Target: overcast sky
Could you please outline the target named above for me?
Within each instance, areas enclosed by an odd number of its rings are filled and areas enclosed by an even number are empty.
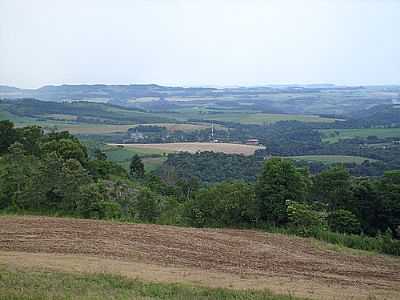
[[[0,0],[0,84],[31,88],[49,84],[106,83],[111,84],[150,83],[174,85],[247,85],[301,83],[332,83],[353,85],[364,84],[400,84],[400,0],[178,0],[30,0]]]

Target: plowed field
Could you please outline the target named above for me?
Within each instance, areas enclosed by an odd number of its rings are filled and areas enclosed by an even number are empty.
[[[268,289],[281,293],[289,292],[295,295],[319,299],[365,299],[375,296],[379,299],[400,299],[400,259],[391,257],[348,251],[334,251],[325,245],[312,240],[248,230],[182,228],[171,226],[114,223],[102,221],[41,217],[4,217],[0,218],[0,264],[24,267],[34,267],[83,272],[112,272],[148,280],[168,282],[185,282],[215,287],[247,288]]]

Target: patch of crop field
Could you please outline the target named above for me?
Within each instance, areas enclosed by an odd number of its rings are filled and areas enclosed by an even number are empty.
[[[10,112],[3,110],[0,109],[0,120],[9,120],[13,122],[16,126],[21,125],[26,126],[36,124],[34,123],[39,121],[35,118],[25,117],[15,115],[10,113]]]
[[[160,157],[142,157],[141,159],[144,165],[144,168],[146,172],[151,172],[159,168],[167,159],[167,157],[162,156]],[[122,161],[115,161],[118,165],[122,166],[125,170],[129,171],[130,162],[130,158]]]
[[[146,171],[152,171],[160,167],[167,158],[167,154],[172,152],[170,151],[155,149],[139,149],[127,147],[115,146],[106,145],[101,150],[106,154],[108,159],[120,165],[128,171],[129,167],[130,161],[133,155],[139,155],[142,159]]]
[[[176,151],[169,151],[165,149],[161,149],[153,147],[141,147],[141,145],[155,145],[153,144],[109,144],[104,147],[103,150],[111,160],[125,159],[126,158],[136,154],[140,156],[158,155],[162,155],[174,152]],[[139,145],[139,147],[135,147],[135,145]]]
[[[127,100],[128,103],[146,103],[154,101],[157,101],[161,99],[158,97],[137,97],[139,98],[135,98]]]
[[[143,126],[157,126],[164,127],[170,132],[181,131],[188,132],[192,132],[198,130],[202,130],[206,129],[211,128],[211,124],[205,123],[188,124],[184,123],[151,123],[147,124],[138,124],[132,127]],[[215,130],[216,129],[224,129],[224,127],[220,125],[214,125]]]
[[[127,125],[99,124],[91,124],[81,123],[79,124],[75,124],[55,125],[52,129],[59,131],[68,131],[73,134],[106,134],[122,132],[127,132],[131,128],[136,125]]]
[[[75,121],[77,120],[77,116],[76,115],[60,114],[48,114],[43,116],[46,118],[48,118],[58,120],[71,121]]]
[[[392,137],[400,139],[400,128],[364,128],[360,129],[324,129],[319,131],[323,134],[323,141],[333,143],[337,142],[341,139],[349,139],[358,137],[362,138],[366,138],[370,136],[375,136],[381,138],[390,138]]]
[[[305,155],[303,156],[291,156],[286,158],[288,158],[299,161],[320,162],[325,164],[346,163],[353,163],[360,164],[367,160],[371,162],[377,161],[376,160],[364,157],[354,156],[332,155]]]
[[[321,117],[316,115],[307,115],[285,114],[278,114],[256,113],[245,114],[237,113],[227,113],[229,112],[217,115],[207,116],[206,118],[210,120],[224,121],[231,122],[235,122],[245,124],[256,124],[261,125],[265,123],[272,123],[280,121],[291,121],[312,122],[327,123],[331,123],[336,121],[336,119],[330,118]]]
[[[0,295],[7,293],[19,293],[13,299],[21,299],[21,293],[27,293],[24,299],[43,299],[43,297],[32,298],[37,293],[55,293],[46,299],[61,299],[55,296],[71,295],[68,299],[104,299],[95,293],[107,291],[107,299],[138,299],[134,296],[166,299],[180,293],[183,299],[257,299],[257,294],[267,290],[277,294],[289,294],[295,297],[305,297],[309,299],[341,299],[345,300],[378,299],[394,300],[400,298],[400,258],[375,254],[363,255],[348,251],[334,251],[323,246],[322,241],[317,247],[313,239],[263,232],[254,230],[190,228],[149,224],[133,224],[105,221],[42,217],[0,216],[0,291]],[[182,294],[181,284],[202,286],[204,293],[198,295]],[[238,294],[224,294],[221,290],[215,295],[213,288],[233,288]],[[156,282],[154,289],[143,287],[143,282]],[[173,283],[180,283],[166,294],[163,289]],[[136,290],[128,280],[136,280],[142,287]],[[130,298],[113,297],[117,291]],[[283,299],[270,297],[264,294],[265,299]],[[147,294],[135,294],[137,290]],[[116,278],[111,275],[124,276]],[[193,292],[199,291],[192,287]],[[79,278],[78,283],[73,278]]]
[[[246,145],[242,144],[226,143],[220,143],[198,142],[189,142],[185,143],[172,143],[150,144],[109,144],[115,146],[123,146],[124,148],[141,150],[142,151],[147,151],[156,150],[162,152],[188,152],[192,153],[209,151],[226,153],[229,154],[234,154],[253,155],[256,150],[265,148],[264,146]]]
[[[257,125],[268,124],[280,121],[295,121],[308,122],[331,123],[335,122],[338,119],[322,117],[315,115],[293,114],[279,114],[255,113],[249,110],[248,111],[242,110],[214,110],[200,106],[196,107],[178,109],[174,112],[160,113],[160,116],[167,118],[171,118],[183,121],[194,119],[206,120],[211,121],[211,120],[227,122],[232,122],[246,124],[255,124]]]

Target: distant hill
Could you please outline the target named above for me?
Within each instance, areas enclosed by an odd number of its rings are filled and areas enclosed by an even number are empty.
[[[161,122],[165,123],[174,122],[175,120],[159,116],[155,114],[146,112],[140,109],[123,107],[115,105],[103,103],[96,103],[83,101],[69,102],[56,102],[42,101],[32,98],[24,98],[22,99],[12,99],[0,100],[0,112],[7,113],[8,116],[24,117],[46,119],[50,119],[61,116],[66,120],[72,120],[77,122],[109,124],[127,124],[150,123]]]
[[[172,87],[162,86],[154,84],[113,85],[107,85],[101,84],[89,85],[83,84],[81,85],[62,85],[56,86],[50,85],[35,89],[19,89],[14,87],[4,86],[0,86],[0,98],[36,98],[42,100],[59,102],[64,101],[86,100],[96,102],[119,102],[126,103],[126,100],[142,97],[161,97],[179,95],[191,95],[199,93],[206,94],[215,90],[210,88],[194,88]]]
[[[380,105],[374,106],[368,109],[364,110],[358,112],[353,115],[356,119],[365,120],[370,123],[379,125],[382,124],[388,124],[386,125],[396,124],[396,125],[400,124],[400,105],[394,104],[386,104],[384,105]]]

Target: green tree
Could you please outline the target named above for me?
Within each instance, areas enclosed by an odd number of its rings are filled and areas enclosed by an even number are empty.
[[[107,156],[104,152],[97,148],[94,151],[94,155],[96,160],[106,161],[107,160]]]
[[[287,210],[287,200],[290,200],[298,202],[304,202],[308,193],[309,183],[309,178],[303,171],[296,168],[291,160],[277,158],[273,158],[266,161],[263,169],[257,180],[256,187],[256,196],[261,219],[264,221],[278,225],[286,223],[288,219]]]
[[[121,209],[118,203],[107,199],[107,195],[105,186],[101,183],[93,183],[81,187],[80,192],[79,199],[77,203],[77,212],[82,216],[86,218],[100,219],[111,218],[119,218],[120,216]]]
[[[0,154],[5,153],[7,152],[9,147],[17,140],[17,133],[15,129],[14,130],[14,125],[11,121],[7,120],[2,120],[4,121],[0,121]]]
[[[230,226],[253,223],[258,219],[258,213],[255,201],[254,186],[243,182],[224,182],[210,187],[199,190],[192,199],[185,203],[185,218],[189,224],[198,227],[211,226],[209,227],[220,226]]]
[[[35,209],[39,208],[38,201],[39,203],[39,197],[36,193],[36,185],[34,184],[34,180],[38,175],[38,170],[39,160],[30,155],[27,155],[22,144],[17,142],[9,146],[9,153],[2,160],[3,165],[0,171],[0,208],[25,209]]]
[[[155,222],[158,218],[160,214],[160,210],[159,201],[158,197],[147,188],[142,188],[138,194],[133,207],[134,218],[140,221],[149,222]]]
[[[75,213],[77,206],[77,200],[80,195],[80,187],[91,183],[91,179],[86,170],[82,166],[79,161],[72,159],[65,160],[53,151],[42,158],[40,169],[40,174],[35,179],[35,185],[40,192],[45,198],[42,207],[48,210],[69,213]]]
[[[17,128],[17,132],[18,140],[24,147],[25,151],[26,151],[30,154],[37,156],[41,155],[40,147],[40,143],[42,138],[44,134],[42,128],[38,126],[26,126],[28,127]]]
[[[306,234],[314,228],[325,229],[325,221],[323,215],[319,212],[314,210],[310,205],[303,203],[299,203],[292,201],[288,201],[288,216],[289,224],[294,227],[300,232]]]
[[[341,209],[331,212],[328,216],[328,223],[331,230],[336,232],[345,233],[351,233],[356,234],[360,232],[360,223],[356,216],[351,212],[347,210]]]
[[[136,154],[132,157],[129,168],[129,173],[131,177],[135,178],[143,178],[144,176],[144,165],[142,161],[138,155]]]
[[[389,171],[385,173],[379,185],[380,194],[379,196],[382,202],[382,213],[384,217],[386,227],[390,228],[393,233],[397,234],[397,237],[400,237],[400,169],[395,171]]]
[[[338,209],[347,209],[351,210],[353,205],[352,184],[351,177],[348,171],[342,166],[335,166],[326,171],[322,172],[314,177],[313,192],[315,200],[325,206],[330,210],[328,211],[334,211]]]
[[[41,149],[43,153],[49,153],[54,152],[56,153],[65,160],[72,159],[78,160],[83,166],[87,163],[88,157],[86,149],[79,141],[72,139],[53,139],[43,144]]]

